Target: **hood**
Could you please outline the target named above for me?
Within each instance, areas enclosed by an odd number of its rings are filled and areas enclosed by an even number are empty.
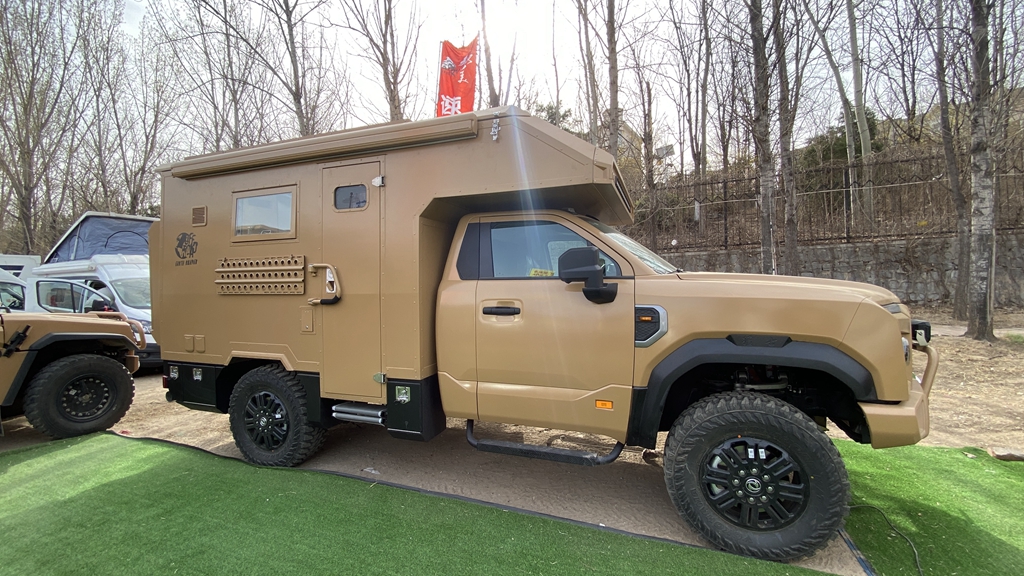
[[[775,293],[793,291],[795,295],[809,296],[815,293],[820,297],[828,293],[840,293],[859,299],[868,299],[880,305],[884,305],[899,302],[898,297],[889,290],[871,284],[841,280],[775,275],[728,273],[694,272],[685,272],[674,275],[681,280],[719,284],[723,286],[742,286],[751,291],[757,291],[758,287]]]

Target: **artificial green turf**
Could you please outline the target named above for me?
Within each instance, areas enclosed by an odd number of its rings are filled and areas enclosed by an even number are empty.
[[[924,573],[940,575],[1024,575],[1024,462],[1000,462],[977,448],[952,449],[915,446],[878,450],[847,441],[838,443],[850,475],[854,505],[869,504],[884,510],[890,521],[916,545]],[[879,512],[868,508],[853,508],[847,523],[847,531],[880,575],[916,574],[912,550],[905,540],[891,530]]]
[[[809,574],[813,571],[710,551],[636,538],[482,505],[308,471],[260,468],[179,446],[102,434],[72,440],[58,441],[0,455],[0,573],[7,574],[561,574]]]

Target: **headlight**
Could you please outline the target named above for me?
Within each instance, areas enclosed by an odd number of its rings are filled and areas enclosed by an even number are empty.
[[[910,361],[910,353],[911,347],[909,341],[905,337],[901,338],[902,342],[904,358],[906,363]]]
[[[138,322],[142,325],[144,333],[147,334],[152,334],[152,325],[151,321],[140,319],[131,319]]]

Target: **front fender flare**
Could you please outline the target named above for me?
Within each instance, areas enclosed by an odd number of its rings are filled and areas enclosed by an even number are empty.
[[[730,336],[729,338],[693,340],[679,347],[656,365],[652,371],[646,388],[635,388],[626,444],[654,448],[666,400],[673,384],[686,373],[700,365],[725,363],[786,366],[816,370],[830,374],[848,387],[858,401],[877,401],[873,379],[869,371],[853,358],[834,347],[826,344],[793,341],[788,338],[768,337],[742,337]]]

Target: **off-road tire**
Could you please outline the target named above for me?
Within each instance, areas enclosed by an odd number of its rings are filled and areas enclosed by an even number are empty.
[[[843,525],[849,510],[850,489],[846,469],[834,445],[809,417],[784,401],[759,393],[731,392],[709,396],[689,407],[672,426],[665,448],[664,471],[668,492],[679,513],[699,532],[716,546],[733,553],[771,560],[789,560],[813,554],[831,539]],[[777,474],[790,465],[799,472],[792,475]],[[762,507],[762,496],[769,501]],[[767,458],[759,452],[765,448]]]
[[[25,416],[35,429],[58,439],[88,434],[110,428],[123,417],[131,405],[134,395],[134,380],[126,367],[114,359],[96,354],[77,354],[53,361],[37,373],[29,383],[24,400]]]
[[[308,415],[309,403],[305,391],[294,374],[275,364],[263,366],[252,370],[241,377],[232,391],[228,409],[230,426],[236,445],[249,462],[266,466],[289,467],[300,464],[314,454],[322,446],[327,430],[310,422]],[[319,399],[314,399],[314,407],[319,410]]]

